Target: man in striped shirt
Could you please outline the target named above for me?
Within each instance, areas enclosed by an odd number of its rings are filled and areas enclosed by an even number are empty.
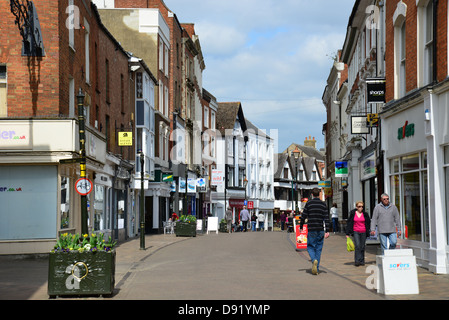
[[[314,188],[312,191],[313,198],[306,203],[301,219],[300,226],[301,232],[305,222],[308,226],[307,245],[307,250],[312,261],[312,274],[317,275],[319,272],[319,266],[320,260],[324,239],[329,237],[329,232],[328,232],[330,224],[327,206],[324,202],[319,199],[320,189]]]

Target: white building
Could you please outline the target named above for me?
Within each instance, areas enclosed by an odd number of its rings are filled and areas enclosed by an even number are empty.
[[[251,214],[255,213],[257,217],[261,214],[265,215],[264,230],[273,230],[274,193],[274,171],[277,162],[274,161],[274,147],[275,149],[274,139],[267,135],[268,134],[246,119],[248,140],[246,152],[247,155],[246,160],[246,192],[248,203],[248,208]],[[258,222],[256,227],[259,228]]]
[[[234,221],[239,220],[239,214],[244,205],[246,194],[245,190],[246,162],[246,145],[248,139],[246,135],[247,129],[242,107],[241,102],[226,102],[224,103],[218,103],[217,116],[217,164],[218,180],[222,180],[217,186],[215,197],[217,197],[212,200],[217,202],[216,215],[220,221],[224,218],[226,208],[230,207],[233,212]]]

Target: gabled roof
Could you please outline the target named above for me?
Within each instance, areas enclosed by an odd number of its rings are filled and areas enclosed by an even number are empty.
[[[325,159],[325,158],[322,152],[313,147],[306,146],[293,143],[293,145],[299,149],[305,154],[309,157],[315,158],[316,160],[320,161],[324,161]],[[286,152],[287,152],[287,150],[283,151]]]
[[[243,132],[246,132],[247,128],[246,123],[244,116],[242,107],[240,102],[219,102],[216,117],[216,124],[217,128],[221,133],[224,137],[227,129],[230,130],[234,129],[235,122],[237,119],[240,123]]]
[[[277,169],[275,173],[274,174],[274,179],[284,179],[283,176],[283,171],[285,162],[288,160],[288,154],[284,153],[279,153],[274,155],[277,161]],[[290,171],[291,170],[291,166],[289,162]]]
[[[303,180],[302,182],[310,182],[312,177],[312,173],[315,167],[318,175],[317,179],[320,181],[321,179],[321,173],[317,165],[316,158],[312,157],[300,157],[296,160],[292,157],[291,157],[286,153],[279,153],[274,156],[277,157],[278,164],[276,172],[274,174],[274,179],[280,180],[282,179],[291,181],[291,179],[285,179],[283,176],[283,170],[286,161],[289,165],[289,169],[293,176],[296,169],[295,160],[297,165],[298,169],[302,166],[304,170],[306,180]],[[301,180],[297,180],[300,182]]]
[[[254,130],[252,131],[260,137],[264,137],[264,138],[272,140],[266,133],[251,122],[250,120],[246,119],[245,119],[248,131],[249,130]]]

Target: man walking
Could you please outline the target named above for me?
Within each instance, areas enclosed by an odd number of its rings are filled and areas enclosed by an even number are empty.
[[[228,233],[231,233],[232,231],[232,218],[233,214],[230,207],[228,207],[226,211],[225,216],[227,224],[227,229]]]
[[[329,237],[329,228],[330,224],[328,212],[326,204],[319,199],[320,190],[316,187],[312,191],[313,198],[306,203],[302,216],[300,224],[301,233],[305,222],[308,226],[307,246],[307,250],[312,261],[312,274],[317,275],[319,272],[319,266],[320,260],[324,239]]]
[[[384,254],[384,250],[388,249],[387,246],[387,238],[389,241],[389,249],[395,249],[397,242],[397,236],[401,236],[401,226],[399,214],[398,210],[396,206],[390,203],[389,199],[389,195],[385,193],[381,195],[381,202],[375,207],[371,221],[371,235],[375,235],[375,230],[377,225],[377,230],[379,234],[381,244],[382,254]],[[397,227],[397,233],[395,232]]]
[[[264,229],[265,216],[261,211],[258,216],[258,219],[260,231],[262,231],[263,233]]]
[[[250,214],[248,210],[247,211],[246,206],[244,206],[242,211],[240,212],[242,224],[243,224],[243,229],[245,233],[247,230],[247,225],[250,218]]]

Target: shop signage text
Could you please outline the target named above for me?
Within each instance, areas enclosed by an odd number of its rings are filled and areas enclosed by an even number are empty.
[[[405,137],[409,137],[414,136],[415,132],[415,124],[409,124],[408,121],[406,121],[404,126],[399,128],[398,129],[398,133],[397,137],[399,141],[400,140],[407,138]]]
[[[11,188],[5,187],[0,187],[0,192],[18,192],[22,191],[22,188],[17,188],[9,187]]]

